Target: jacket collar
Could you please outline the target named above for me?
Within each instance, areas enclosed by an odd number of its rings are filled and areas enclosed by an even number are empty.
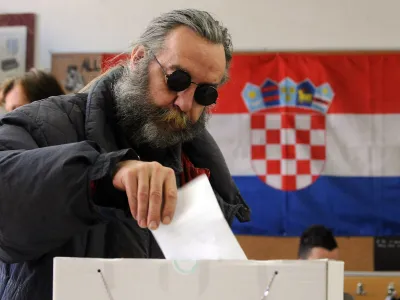
[[[85,132],[88,139],[96,142],[101,148],[107,152],[110,152],[119,150],[118,143],[116,137],[120,136],[115,116],[114,100],[112,90],[112,85],[117,79],[120,76],[122,69],[116,69],[102,77],[95,82],[91,88],[88,94],[86,106]],[[122,142],[127,143],[123,139]]]

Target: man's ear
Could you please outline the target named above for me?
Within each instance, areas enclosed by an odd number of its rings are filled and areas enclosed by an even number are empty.
[[[131,65],[134,66],[146,55],[146,51],[144,46],[137,46],[132,50],[131,57]]]

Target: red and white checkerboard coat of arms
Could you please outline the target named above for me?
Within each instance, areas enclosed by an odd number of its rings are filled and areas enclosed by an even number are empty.
[[[326,112],[333,96],[329,85],[325,84],[317,88],[308,80],[297,85],[287,78],[278,84],[268,79],[261,87],[248,84],[243,92],[243,96],[250,111],[251,155],[251,165],[258,178],[268,185],[279,190],[292,191],[302,189],[314,183],[323,171],[326,155]],[[289,88],[292,88],[289,97],[285,96],[289,93]]]

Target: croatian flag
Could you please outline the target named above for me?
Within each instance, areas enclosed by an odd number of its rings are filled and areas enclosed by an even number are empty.
[[[234,223],[234,232],[240,234],[286,236],[298,236],[308,225],[323,224],[333,229],[335,234],[341,236],[374,235],[394,235],[400,233],[400,54],[282,54],[234,54],[230,75],[231,81],[220,89],[220,97],[214,110],[208,128],[222,150],[231,173],[243,196],[252,209],[252,221],[244,224]]]

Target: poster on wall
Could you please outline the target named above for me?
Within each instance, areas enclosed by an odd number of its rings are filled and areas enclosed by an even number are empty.
[[[400,245],[400,236],[380,236],[378,237],[374,237],[374,271],[396,271],[400,270],[400,259],[399,255]]]
[[[0,14],[0,28],[9,27],[27,27],[26,40],[26,58],[25,62],[26,70],[28,70],[34,67],[34,57],[35,41],[35,37],[36,25],[35,27],[36,19],[36,15],[31,13],[24,13],[20,14]]]
[[[70,93],[76,93],[92,80],[101,74],[101,66],[102,54],[97,54],[72,53],[68,54],[52,54],[52,62],[51,73],[55,76],[62,86],[67,94]]]
[[[0,83],[7,78],[15,76],[20,76],[25,72],[26,68],[26,51],[27,47],[26,43],[27,39],[27,26],[6,26],[4,27],[0,27]]]

